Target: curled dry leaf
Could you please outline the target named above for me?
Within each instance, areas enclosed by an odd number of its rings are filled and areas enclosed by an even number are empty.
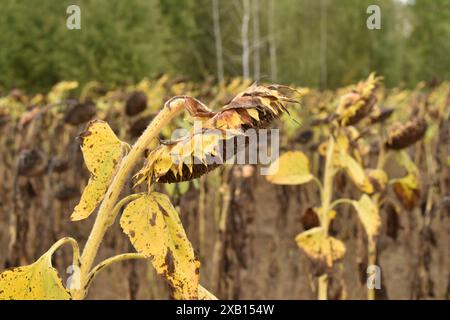
[[[404,208],[408,210],[412,210],[416,205],[420,197],[420,183],[415,174],[410,173],[405,178],[397,179],[394,183],[393,188],[394,192],[399,200],[402,204]]]
[[[378,208],[377,206],[368,195],[364,194],[358,201],[352,201],[353,205],[357,211],[359,219],[361,222],[365,230],[368,237],[369,241],[374,241],[374,238],[379,234],[381,225],[381,220]]]
[[[136,186],[145,181],[151,183],[155,182],[166,183],[188,181],[200,177],[224,163],[246,147],[248,140],[245,136],[245,130],[265,128],[276,118],[286,111],[285,103],[298,103],[299,101],[293,98],[297,91],[287,87],[272,85],[267,86],[253,85],[245,91],[237,96],[227,105],[217,112],[213,112],[196,99],[183,96],[172,99],[182,99],[185,107],[191,116],[202,121],[201,129],[195,127],[185,136],[175,141],[164,143],[148,154],[144,167],[135,175]]]
[[[377,101],[375,94],[375,92],[382,78],[381,77],[377,77],[372,73],[366,81],[361,81],[352,92],[342,97],[336,111],[340,125],[344,126],[355,125],[370,113]]]
[[[200,263],[196,257],[192,246],[186,235],[177,212],[166,195],[154,192],[153,193],[144,195],[128,204],[123,213],[120,220],[120,224],[123,230],[129,237],[136,250],[150,259],[158,274],[162,275],[170,284],[173,290],[173,294],[176,299],[197,299],[199,290],[199,273]]]
[[[313,176],[310,172],[309,167],[309,161],[306,155],[299,151],[294,151],[285,153],[272,163],[268,170],[268,174],[265,179],[274,184],[291,185],[297,185],[306,183],[310,182],[313,178]]]
[[[380,192],[384,191],[386,188],[388,181],[388,177],[385,171],[381,169],[366,169],[365,171],[366,175],[368,178],[375,191]]]
[[[385,144],[386,148],[396,150],[400,150],[408,147],[415,143],[424,137],[425,133],[427,129],[427,124],[425,120],[420,118],[416,118],[405,123],[396,123],[389,128],[388,138]]]
[[[32,264],[7,270],[0,274],[0,300],[69,300],[71,297],[69,292],[65,289],[56,269],[52,267],[51,258],[53,252],[49,250],[35,262]]]
[[[333,237],[325,235],[321,227],[316,227],[301,233],[296,237],[296,241],[301,250],[305,252],[309,259],[317,266],[320,271],[323,271],[327,269],[331,269],[334,263],[340,260],[345,256],[346,249],[343,242]]]
[[[102,200],[110,182],[115,173],[123,154],[123,143],[119,140],[106,122],[98,120],[94,120],[89,123],[85,131],[80,135],[81,141],[81,147],[86,165],[91,175],[88,183],[83,192],[79,203],[75,208],[70,218],[75,221],[87,218],[94,210],[100,201]]]

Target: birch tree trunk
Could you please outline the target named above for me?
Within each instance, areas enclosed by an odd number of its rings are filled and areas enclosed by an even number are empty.
[[[250,10],[250,0],[243,0],[243,14],[241,28],[242,53],[242,73],[244,78],[246,79],[250,78],[250,63],[249,59],[250,55],[249,40],[249,32]]]
[[[270,45],[269,49],[270,53],[270,59],[271,81],[273,82],[277,82],[278,67],[277,66],[277,51],[275,39],[275,23],[274,19],[275,19],[274,11],[275,7],[274,4],[274,0],[269,0],[269,15],[268,19],[269,31],[269,41]]]
[[[224,71],[223,54],[222,39],[220,21],[219,0],[212,0],[213,19],[213,23],[215,42],[216,55],[217,67],[217,74],[219,82],[223,82],[224,78]]]
[[[252,0],[252,4],[253,38],[253,77],[256,81],[260,80],[261,69],[260,46],[261,48],[260,33],[259,10],[259,0]]]

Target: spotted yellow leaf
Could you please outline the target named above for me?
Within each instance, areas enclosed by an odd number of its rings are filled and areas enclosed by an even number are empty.
[[[379,233],[381,225],[381,220],[378,208],[377,206],[368,195],[364,194],[358,201],[352,201],[353,205],[357,211],[359,219],[361,222],[367,234],[369,241],[373,241],[374,239]]]
[[[0,300],[67,300],[71,299],[69,292],[65,289],[59,276],[56,269],[52,268],[51,258],[52,252],[50,250],[32,264],[7,270],[0,274]]]
[[[291,185],[297,185],[306,183],[310,182],[313,178],[313,176],[310,172],[309,167],[309,161],[306,155],[299,151],[291,151],[284,154],[271,164],[266,179],[270,182],[274,184]]]
[[[333,237],[325,235],[321,227],[315,227],[299,234],[296,238],[297,244],[304,253],[314,262],[320,266],[331,268],[335,262],[339,261],[344,257],[346,250],[345,246],[343,242]]]
[[[79,136],[82,140],[81,146],[85,162],[88,169],[91,174],[88,184],[84,190],[79,203],[75,208],[70,218],[75,221],[87,218],[95,209],[104,196],[111,180],[115,173],[123,154],[123,143],[119,140],[106,122],[98,120],[94,120],[89,123],[85,131]]]
[[[154,193],[144,195],[128,204],[123,213],[120,220],[120,224],[124,231],[129,237],[136,250],[150,259],[158,274],[162,275],[170,284],[173,290],[174,297],[177,299],[198,299],[199,273],[200,264],[196,257],[192,246],[186,235],[177,212],[166,195],[154,192]]]

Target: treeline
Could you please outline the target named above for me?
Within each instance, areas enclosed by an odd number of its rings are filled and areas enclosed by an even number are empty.
[[[388,86],[413,85],[422,80],[450,78],[450,23],[450,3],[446,0],[338,0],[89,0],[68,1],[63,0],[2,0],[0,12],[0,90],[8,90],[15,87],[35,91],[45,90],[57,82],[66,79],[73,79],[83,83],[94,79],[108,86],[136,81],[144,77],[154,77],[161,73],[168,73],[198,82],[212,75],[219,79],[241,75],[256,79],[324,88],[332,88],[354,82],[374,70],[383,75]],[[81,30],[68,30],[66,26],[66,9],[72,3],[81,7]],[[381,30],[368,30],[366,9],[371,3],[381,7]]]

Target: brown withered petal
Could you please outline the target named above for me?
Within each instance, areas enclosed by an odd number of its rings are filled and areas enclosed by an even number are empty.
[[[92,101],[88,101],[84,103],[77,103],[67,111],[64,117],[64,121],[68,124],[74,125],[74,126],[85,123],[92,119],[96,114],[96,108],[95,103],[91,102]]]
[[[145,93],[138,91],[134,91],[136,92],[131,93],[126,102],[126,106],[125,109],[126,113],[128,116],[132,116],[140,113],[146,109],[147,107],[147,97]]]
[[[25,176],[34,176],[39,175],[43,173],[47,167],[47,161],[45,156],[43,152],[39,150],[35,149],[25,149],[20,152],[18,164],[18,174]]]
[[[386,148],[396,150],[400,150],[406,148],[410,146],[418,141],[423,138],[427,129],[427,124],[425,120],[420,118],[416,118],[409,121],[404,124],[397,123],[392,126],[389,130],[388,134],[388,138],[385,144]]]

